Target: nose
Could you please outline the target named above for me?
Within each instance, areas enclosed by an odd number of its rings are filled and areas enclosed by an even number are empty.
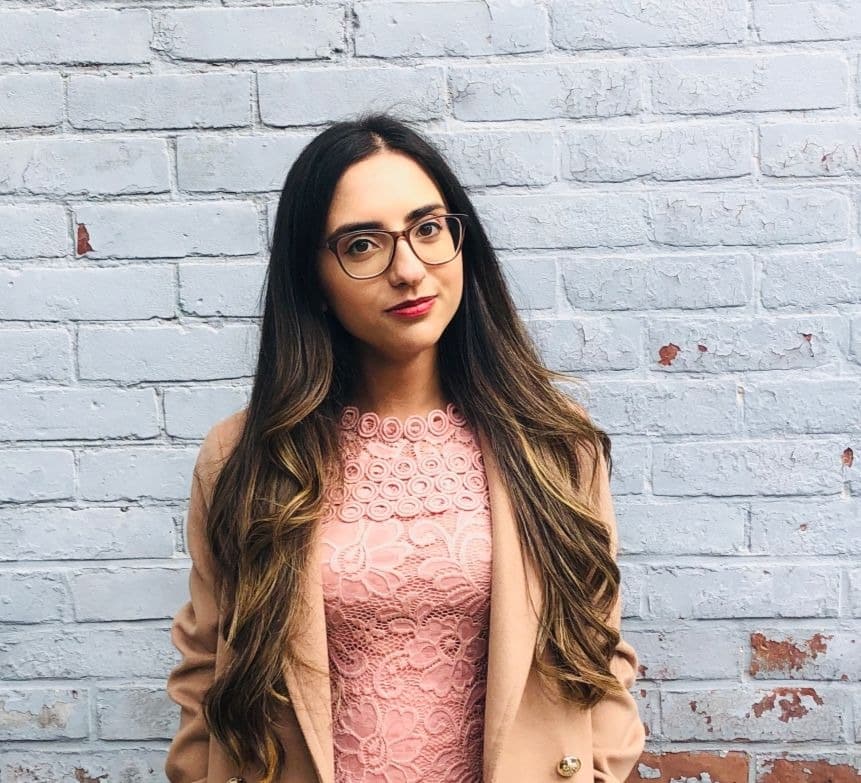
[[[405,237],[401,236],[395,241],[394,256],[388,272],[390,280],[395,285],[401,282],[406,282],[412,285],[422,280],[426,274],[425,265],[413,251]]]

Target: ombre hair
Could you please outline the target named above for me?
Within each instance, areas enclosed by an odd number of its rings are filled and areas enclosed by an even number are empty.
[[[468,215],[463,248],[464,283],[462,301],[438,342],[442,389],[473,428],[486,434],[510,495],[523,552],[534,562],[545,593],[534,660],[541,682],[572,703],[588,708],[623,687],[608,667],[620,636],[609,617],[619,596],[620,578],[609,528],[597,513],[584,477],[596,475],[599,458],[612,470],[609,437],[553,382],[576,380],[545,367],[515,308],[494,251],[467,194],[441,153],[412,126],[386,113],[371,113],[330,125],[303,148],[288,172],[278,203],[265,286],[259,350],[253,386],[237,440],[214,482],[205,533],[213,559],[225,641],[233,652],[231,663],[215,678],[203,701],[204,715],[211,734],[222,743],[238,766],[259,767],[264,782],[276,781],[289,760],[274,728],[279,711],[290,707],[283,666],[307,666],[296,658],[291,642],[306,620],[298,597],[317,521],[324,511],[326,486],[342,479],[338,447],[338,418],[358,376],[353,340],[330,311],[324,313],[316,263],[332,198],[340,177],[353,164],[384,151],[403,153],[419,164],[440,190],[450,211]]]

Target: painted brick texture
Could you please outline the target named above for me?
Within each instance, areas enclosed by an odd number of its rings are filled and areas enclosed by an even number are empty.
[[[162,781],[164,753],[180,716],[163,689],[177,656],[168,638],[172,615],[187,598],[186,507],[196,449],[211,424],[246,404],[258,331],[258,303],[279,192],[290,163],[323,124],[374,107],[420,123],[465,183],[499,253],[517,305],[549,365],[587,381],[570,388],[612,437],[625,633],[641,656],[636,695],[649,740],[628,782],[841,783],[861,780],[861,519],[857,455],[861,440],[861,5],[857,0],[415,0],[155,1],[6,0],[0,8],[0,753],[0,781]]]

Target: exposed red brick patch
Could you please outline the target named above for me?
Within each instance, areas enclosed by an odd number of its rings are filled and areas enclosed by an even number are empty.
[[[698,343],[697,347],[699,351],[699,352],[703,353],[708,352],[708,350],[707,346]]]
[[[648,667],[642,664],[638,664],[638,672],[640,677],[644,677],[646,676],[646,672]]]
[[[680,350],[680,346],[670,343],[667,345],[662,346],[659,350],[659,364],[670,366]]]
[[[848,447],[842,452],[842,464],[847,467],[852,467],[854,459],[854,453],[852,448]]]
[[[750,642],[753,653],[749,670],[750,675],[755,675],[762,671],[770,673],[793,669],[800,670],[809,659],[815,659],[819,653],[826,652],[827,646],[824,640],[834,638],[831,635],[827,636],[817,633],[803,643],[804,648],[798,646],[787,640],[770,640],[762,633],[756,632],[751,635]]]
[[[810,711],[801,702],[802,696],[810,696],[819,706],[825,702],[812,687],[778,687],[773,689],[771,693],[758,702],[752,705],[752,709],[756,717],[761,717],[765,711],[775,709],[775,700],[782,711],[778,720],[788,723],[791,718],[801,718]],[[788,697],[777,700],[778,696]]]
[[[93,249],[89,242],[89,234],[85,224],[79,223],[77,226],[77,242],[76,251],[78,255],[80,255],[93,250]]]
[[[808,342],[812,342],[812,333],[801,333],[803,338]]]
[[[677,783],[688,779],[720,781],[720,783],[747,783],[750,760],[748,754],[738,751],[730,751],[724,753],[696,751],[658,753],[644,752],[625,783],[639,783],[644,780],[653,783]]]
[[[848,764],[831,764],[824,760],[775,759],[765,763],[771,768],[757,775],[755,783],[857,783],[861,777],[861,770]]]
[[[704,712],[697,709],[697,702],[693,700],[689,702],[691,710],[704,718],[707,728],[709,732],[713,732],[715,730],[711,725],[712,721],[712,717],[708,714]]]

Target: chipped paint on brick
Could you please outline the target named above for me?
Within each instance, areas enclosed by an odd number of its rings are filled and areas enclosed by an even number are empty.
[[[854,459],[854,453],[852,447],[847,447],[842,453],[842,464],[846,467],[852,467]]]
[[[681,350],[679,346],[672,343],[662,346],[659,350],[659,364],[667,366],[671,365],[680,350]]]
[[[79,223],[77,226],[77,234],[76,251],[78,255],[82,255],[93,250],[93,249],[89,241],[89,234],[85,224]]]
[[[832,635],[815,634],[799,646],[788,640],[776,640],[768,639],[764,634],[758,632],[751,634],[750,641],[752,652],[752,657],[749,669],[749,673],[754,677],[761,672],[770,674],[802,669],[803,665],[811,659],[815,659],[819,654],[827,651],[826,639],[833,639]]]
[[[681,781],[689,781],[721,783],[748,783],[750,760],[749,755],[741,751],[711,752],[697,750],[659,753],[645,752],[641,755],[637,766],[627,779],[627,783],[638,781],[649,781],[653,783],[677,783]]]
[[[812,783],[816,782],[829,783],[857,783],[861,778],[861,769],[850,764],[838,763],[833,764],[821,759],[794,759],[780,758],[764,762],[765,769],[756,777],[756,783]]]
[[[802,697],[812,698],[817,704],[821,705],[825,702],[812,687],[777,687],[761,700],[752,705],[752,709],[756,717],[761,717],[767,711],[774,710],[776,701],[782,713],[777,717],[783,722],[788,723],[791,718],[801,718],[810,711],[802,702]]]

